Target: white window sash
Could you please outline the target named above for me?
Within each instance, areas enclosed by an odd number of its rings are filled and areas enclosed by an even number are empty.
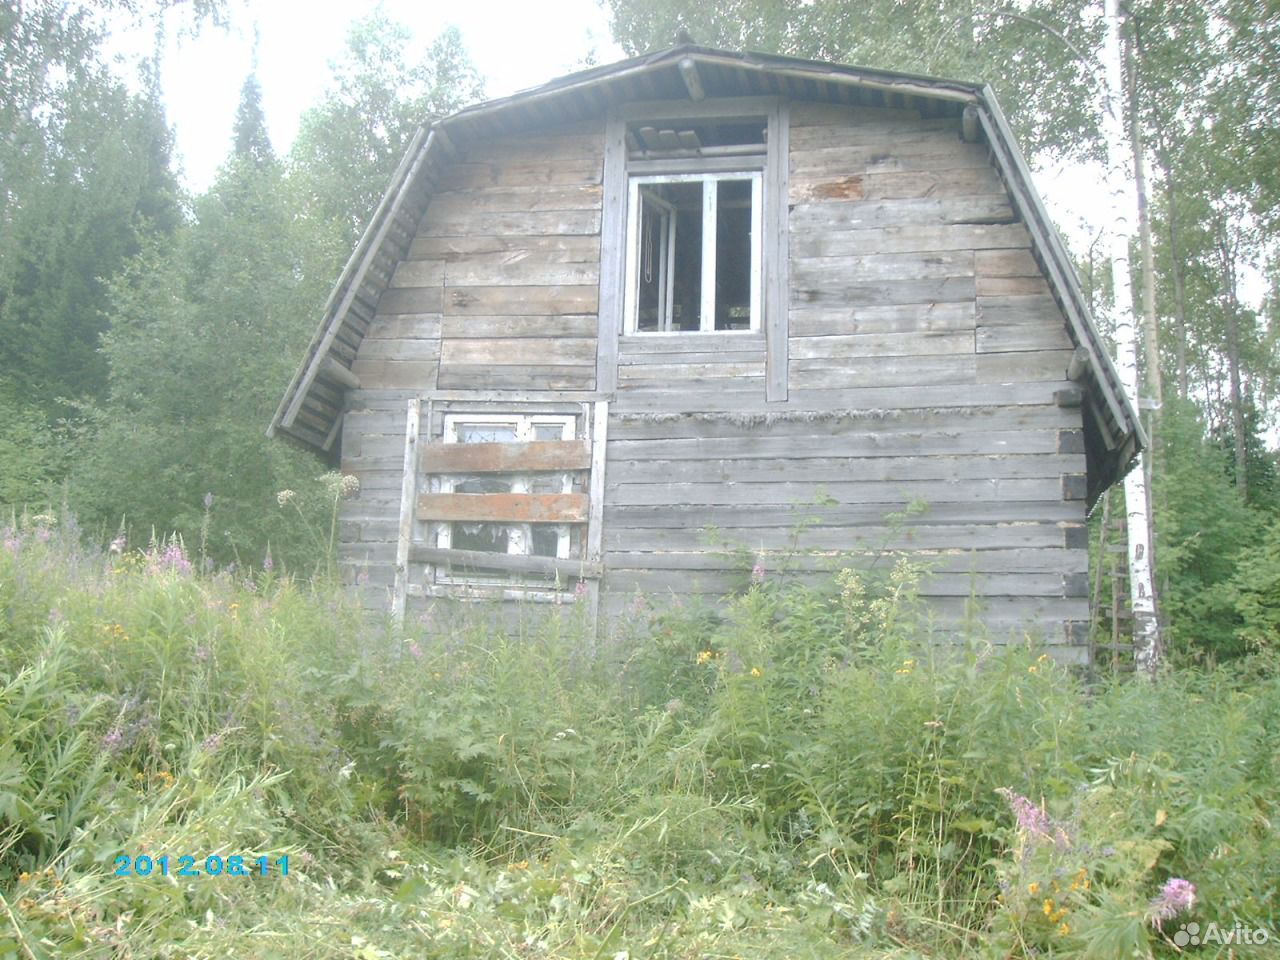
[[[675,220],[673,214],[664,243],[666,255],[663,271],[665,303],[660,304],[657,331],[641,331],[638,327],[642,201],[639,194],[642,185],[656,183],[700,182],[703,190],[703,208],[701,296],[699,329],[686,334],[709,333],[732,334],[757,333],[763,328],[762,305],[763,244],[763,173],[757,169],[727,172],[690,173],[661,175],[633,175],[628,179],[625,263],[626,280],[623,300],[624,318],[624,334],[640,336],[671,333],[674,299]],[[752,208],[751,212],[750,319],[748,327],[742,330],[720,331],[715,330],[715,290],[717,247],[718,182],[748,179],[751,183]]]

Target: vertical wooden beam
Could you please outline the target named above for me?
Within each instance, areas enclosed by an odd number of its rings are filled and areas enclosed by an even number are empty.
[[[594,410],[591,422],[592,455],[588,487],[589,491],[589,509],[585,555],[589,564],[602,564],[603,546],[603,528],[608,411],[608,401],[601,400],[594,403]],[[601,577],[587,581],[587,613],[590,623],[591,636],[595,637],[598,633],[600,598],[603,576],[603,571]]]
[[[788,208],[789,171],[789,108],[784,100],[770,108],[768,127],[766,168],[764,226],[764,295],[766,350],[766,401],[782,402],[788,400],[789,274]]]
[[[606,121],[601,232],[599,301],[596,382],[596,391],[607,394],[614,392],[617,386],[618,341],[622,325],[624,300],[627,190],[626,163],[627,154],[625,121],[615,113]]]
[[[409,554],[415,519],[416,493],[419,456],[419,435],[421,419],[421,401],[415,398],[408,401],[404,461],[402,480],[402,494],[399,521],[392,613],[395,624],[401,630],[404,626],[409,575]]]

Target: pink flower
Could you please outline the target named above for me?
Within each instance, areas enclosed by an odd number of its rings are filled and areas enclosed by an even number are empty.
[[[765,578],[765,568],[762,562],[758,560],[752,568],[751,573],[751,582],[754,584],[762,584]]]
[[[1148,913],[1149,922],[1159,929],[1164,921],[1169,920],[1190,909],[1195,903],[1195,886],[1185,879],[1175,877],[1168,880],[1162,887],[1159,895],[1150,902]]]
[[[1015,816],[1018,828],[1034,837],[1049,838],[1052,834],[1052,823],[1043,810],[1027,798],[1007,788],[1000,788],[996,792],[1005,798]]]
[[[416,659],[421,659],[423,655],[423,651],[416,641],[410,641],[408,645],[409,653]]]

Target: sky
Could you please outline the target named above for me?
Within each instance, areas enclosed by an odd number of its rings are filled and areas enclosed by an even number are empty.
[[[276,0],[253,2],[231,0],[229,28],[204,27],[197,37],[183,36],[189,23],[181,9],[169,16],[161,79],[170,124],[175,128],[177,150],[187,186],[197,192],[208,186],[230,149],[232,124],[241,86],[252,65],[255,29],[258,34],[258,75],[272,144],[280,154],[288,150],[303,112],[320,101],[327,85],[328,64],[341,55],[350,22],[370,13],[379,5],[367,0]],[[389,17],[406,25],[425,49],[446,25],[457,25],[471,59],[484,78],[486,97],[498,97],[536,85],[585,66],[588,56],[607,63],[624,55],[610,39],[606,14],[597,0],[473,0],[447,4],[417,0],[383,0],[382,6]],[[125,55],[149,54],[152,44],[151,35],[123,29],[113,40]]]

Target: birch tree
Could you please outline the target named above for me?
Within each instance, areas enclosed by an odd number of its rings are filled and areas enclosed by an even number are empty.
[[[1103,51],[1104,82],[1101,117],[1106,156],[1106,184],[1113,216],[1108,240],[1113,284],[1112,323],[1116,345],[1116,361],[1122,385],[1136,406],[1140,396],[1136,318],[1134,312],[1131,276],[1130,247],[1133,239],[1131,221],[1139,209],[1137,189],[1129,163],[1135,155],[1126,148],[1123,96],[1125,76],[1123,53],[1123,19],[1118,0],[1106,0],[1105,11],[1107,30]],[[1154,579],[1151,558],[1151,498],[1144,461],[1128,472],[1124,480],[1131,606],[1134,622],[1134,653],[1137,669],[1150,677],[1157,670],[1163,654],[1155,603]]]

